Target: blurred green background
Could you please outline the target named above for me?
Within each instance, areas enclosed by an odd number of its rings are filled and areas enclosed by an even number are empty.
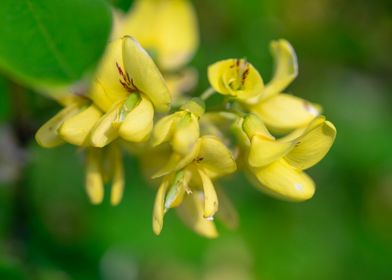
[[[252,0],[246,1],[224,0],[199,0],[193,2],[199,18],[201,45],[192,63],[199,71],[198,93],[207,87],[206,67],[217,60],[232,57],[246,57],[268,81],[272,71],[272,59],[269,53],[269,40],[286,37],[294,46],[299,60],[299,76],[288,91],[323,106],[324,112],[337,128],[338,134],[335,144],[327,157],[309,172],[317,183],[318,189],[313,200],[299,204],[279,201],[263,194],[252,187],[241,174],[222,182],[240,215],[240,226],[233,232],[219,226],[220,236],[217,240],[207,240],[194,234],[182,224],[174,213],[167,214],[162,235],[157,238],[150,229],[154,192],[143,178],[137,161],[131,157],[125,159],[127,188],[122,203],[117,207],[110,207],[108,199],[100,206],[91,206],[84,192],[83,167],[80,156],[71,145],[50,150],[39,147],[32,137],[35,130],[60,108],[56,103],[4,77],[0,78],[0,279],[37,279],[41,280],[96,279],[113,280],[150,279],[154,280],[179,279],[272,279],[392,279],[392,54],[392,1],[338,0]],[[111,2],[125,11],[131,3],[127,0]]]

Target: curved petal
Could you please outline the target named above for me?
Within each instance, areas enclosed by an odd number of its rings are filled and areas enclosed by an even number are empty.
[[[230,94],[230,90],[227,87],[223,80],[223,76],[226,71],[232,67],[233,63],[235,64],[236,59],[228,59],[220,61],[219,61],[213,64],[208,67],[208,78],[209,82],[215,91],[216,91],[221,94],[225,95]]]
[[[316,164],[327,154],[331,147],[335,139],[336,135],[336,129],[333,124],[327,121],[323,121],[311,129],[306,131],[304,135],[298,138],[294,141],[295,147],[291,152],[287,154],[285,158],[289,164],[295,167],[303,170],[311,167]]]
[[[320,111],[317,105],[314,105],[303,99],[287,94],[280,94],[262,101],[255,105],[251,108],[252,112],[260,116],[267,126],[272,129],[277,131],[282,132],[305,126],[314,118],[319,115]]]
[[[267,139],[274,140],[275,138],[270,133],[263,122],[257,115],[253,114],[249,114],[244,118],[242,126],[244,132],[248,135],[249,139],[251,139],[256,135],[261,135]]]
[[[122,45],[122,41],[120,38],[109,43],[102,59],[98,67],[95,77],[97,85],[93,87],[89,95],[103,110],[107,110],[111,107],[113,103],[127,97],[128,91],[127,87],[128,79],[123,63]]]
[[[232,173],[236,170],[236,164],[234,159],[230,151],[217,137],[211,136],[204,136],[200,138],[200,150],[196,159],[195,158],[195,163],[203,169],[206,173],[208,177],[213,178],[221,176]]]
[[[199,123],[197,118],[194,114],[190,113],[186,113],[176,124],[173,132],[172,145],[174,151],[180,154],[185,155],[189,153],[192,149],[198,139],[200,134],[199,127]]]
[[[158,16],[156,21],[157,25],[156,36],[158,36],[157,57],[159,65],[164,69],[173,70],[182,66],[188,62],[192,57],[198,46],[198,31],[196,15],[195,15],[193,7],[190,1],[183,0],[181,1],[163,1],[159,11]]]
[[[121,137],[128,141],[134,142],[138,142],[145,141],[149,136],[152,130],[153,126],[154,109],[150,101],[146,98],[142,96],[140,102],[125,118],[119,129],[119,133]]]
[[[156,110],[165,112],[169,110],[171,101],[171,97],[167,86],[159,70],[151,58],[135,39],[129,36],[123,37],[123,61],[125,68],[131,79],[131,83],[139,90],[143,93],[147,95],[154,105]]]
[[[167,209],[177,207],[182,203],[186,190],[191,174],[189,171],[185,170],[180,170],[182,171],[177,172],[176,176],[175,176],[173,181],[166,195],[165,202],[165,206]]]
[[[39,128],[35,135],[35,138],[39,145],[46,148],[50,148],[58,146],[64,143],[63,139],[58,135],[58,130],[64,122],[64,121],[78,113],[80,111],[80,107],[74,104],[70,105],[63,109]]]
[[[200,149],[201,144],[200,141],[197,141],[193,148],[188,154],[184,156],[177,153],[173,153],[164,167],[162,168],[152,176],[153,179],[156,178],[166,175],[172,172],[177,171],[192,163],[198,156]]]
[[[86,190],[90,200],[94,204],[98,204],[102,202],[104,195],[104,186],[102,172],[102,162],[100,150],[93,148],[88,148],[86,156]]]
[[[199,167],[198,172],[202,181],[204,196],[204,215],[203,213],[204,218],[212,218],[218,210],[219,206],[218,198],[213,184],[210,178],[209,178]]]
[[[111,162],[113,170],[113,174],[111,190],[111,203],[113,206],[118,205],[121,201],[122,200],[125,183],[124,178],[124,172],[122,160],[121,155],[121,151],[120,151],[118,146],[116,145],[111,145],[110,150]]]
[[[276,41],[272,41],[270,46],[271,52],[274,58],[275,62],[275,68],[274,75],[272,79],[266,86],[263,93],[262,98],[267,98],[282,92],[296,77],[298,74],[298,67],[297,58],[294,50],[290,43],[283,39],[281,39]]]
[[[309,199],[312,197],[315,191],[315,186],[313,180],[307,175],[300,170],[289,165],[285,160],[281,159],[265,167],[251,169],[261,185],[257,185],[260,189],[274,196],[284,199],[294,201],[301,201]]]
[[[154,128],[153,135],[152,145],[155,146],[159,145],[170,140],[171,137],[174,130],[176,121],[178,121],[184,114],[184,112],[176,112],[176,113],[166,116],[159,120],[156,124]]]
[[[268,139],[262,136],[254,136],[252,139],[250,148],[249,153],[248,163],[253,167],[262,167],[267,165],[281,158],[288,153],[292,149],[294,148],[294,144],[291,142],[284,142],[273,140]]]
[[[159,235],[162,230],[163,226],[163,220],[165,212],[165,196],[167,189],[169,185],[169,178],[165,177],[162,182],[160,186],[156,195],[154,206],[152,224],[153,230],[156,235]]]
[[[227,59],[215,63],[209,66],[208,71],[208,78],[211,85],[218,93],[233,96],[245,101],[257,96],[262,93],[264,86],[262,78],[256,69],[244,59]]]
[[[186,197],[180,207],[177,208],[177,212],[182,221],[189,227],[197,233],[208,238],[216,238],[218,235],[214,222],[210,219],[207,219],[203,217],[204,211],[204,205],[203,196],[202,192],[195,192]]]
[[[111,110],[102,116],[98,121],[92,130],[90,136],[90,142],[92,146],[97,147],[103,147],[107,145],[118,137],[118,128],[114,127],[113,123],[119,113],[119,111],[123,105],[123,101],[114,106]]]
[[[67,142],[76,145],[80,146],[89,144],[87,140],[90,132],[102,115],[102,113],[95,105],[91,105],[84,110],[70,118],[66,120],[60,128],[59,131],[60,136]]]
[[[155,50],[157,43],[157,36],[154,36],[156,27],[155,21],[157,14],[157,1],[149,1],[139,0],[134,2],[124,20],[122,24],[121,36],[131,35],[147,49]]]

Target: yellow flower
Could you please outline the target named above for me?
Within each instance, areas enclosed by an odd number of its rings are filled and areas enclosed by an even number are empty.
[[[247,147],[249,148],[247,161],[249,169],[256,178],[258,182],[257,186],[266,192],[273,195],[287,200],[300,201],[309,199],[313,196],[315,189],[315,185],[311,178],[302,171],[307,169],[318,163],[327,153],[333,144],[336,134],[336,130],[334,126],[322,116],[316,118],[304,129],[297,130],[283,138],[276,140],[267,130],[261,120],[254,115],[250,115],[239,122],[243,130],[243,134],[248,137]]]
[[[255,99],[250,102],[248,107],[250,111],[260,116],[267,127],[277,132],[286,132],[301,127],[305,126],[315,117],[319,115],[321,110],[320,106],[311,103],[305,100],[285,93],[281,93],[296,77],[298,73],[297,57],[293,48],[288,41],[282,39],[271,42],[271,52],[275,61],[275,69],[273,77],[271,81],[267,83],[263,91]]]
[[[156,146],[169,141],[175,153],[185,155],[190,152],[198,139],[200,135],[199,126],[199,118],[204,112],[204,102],[198,98],[194,98],[186,103],[175,113],[167,116],[163,118],[156,124],[153,135],[153,145]]]
[[[65,143],[65,141],[75,145],[79,145],[80,146],[88,144],[88,136],[91,129],[95,123],[103,114],[98,108],[90,103],[86,99],[69,94],[68,96],[64,96],[65,100],[58,100],[59,102],[64,103],[65,107],[58,113],[43,125],[40,127],[35,136],[36,141],[43,147],[50,148],[58,146]]]
[[[263,81],[260,75],[253,65],[248,62],[244,59],[229,59],[217,62],[209,66],[208,71],[208,78],[210,83],[214,90],[221,94],[230,96],[244,102],[246,102],[259,95],[263,90],[264,86]]]
[[[89,94],[90,98],[106,113],[102,116],[92,130],[90,137],[91,145],[97,147],[102,147],[108,144],[119,136],[128,141],[134,142],[138,142],[146,140],[152,131],[153,125],[154,110],[165,112],[169,109],[171,100],[169,92],[165,82],[161,74],[149,55],[145,51],[132,37],[127,36],[110,43],[105,56],[102,61],[96,76],[94,85]]]
[[[137,0],[132,6],[129,13],[124,20],[120,35],[125,35],[130,34],[138,40],[147,50],[151,52],[162,70],[174,70],[186,64],[192,57],[198,46],[199,40],[197,22],[196,16],[191,2],[187,0]]]
[[[153,230],[157,235],[161,232],[163,225],[163,218],[166,211],[170,208],[177,207],[182,204],[186,203],[178,210],[188,217],[190,213],[194,213],[188,222],[191,228],[197,232],[208,237],[215,237],[217,233],[214,225],[211,220],[218,210],[218,197],[212,182],[213,179],[232,173],[236,170],[236,164],[230,152],[219,139],[213,136],[204,136],[198,139],[191,152],[185,157],[175,153],[171,157],[166,166],[155,174],[153,178],[164,177],[158,190],[155,202],[153,218]]]

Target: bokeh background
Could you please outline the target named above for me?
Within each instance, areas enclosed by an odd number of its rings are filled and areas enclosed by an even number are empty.
[[[112,208],[107,200],[100,206],[90,205],[83,188],[83,166],[81,157],[71,145],[49,150],[39,147],[32,137],[36,129],[60,108],[55,102],[4,76],[0,78],[0,279],[22,279],[57,280],[80,279],[128,280],[139,279],[155,280],[198,279],[212,280],[285,279],[392,279],[392,2],[387,0],[372,1],[360,0],[250,0],[246,1],[224,0],[198,0],[193,2],[199,18],[201,45],[192,63],[198,70],[200,79],[195,95],[207,88],[206,67],[217,60],[232,57],[245,57],[259,69],[265,80],[270,78],[272,71],[272,59],[269,53],[269,40],[286,38],[293,44],[299,59],[299,76],[288,91],[323,105],[324,112],[337,127],[338,133],[335,144],[327,157],[310,171],[318,186],[315,197],[310,201],[298,204],[276,200],[254,189],[242,175],[228,178],[223,183],[239,214],[240,222],[238,229],[231,231],[219,226],[220,236],[217,240],[208,240],[198,236],[185,227],[173,213],[166,216],[164,231],[157,238],[150,229],[154,192],[142,176],[138,162],[130,156],[125,159],[127,188],[122,204]],[[124,10],[128,9],[132,1],[118,0],[110,3]]]

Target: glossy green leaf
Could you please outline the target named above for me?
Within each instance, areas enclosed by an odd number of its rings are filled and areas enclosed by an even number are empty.
[[[70,0],[64,1],[42,0],[1,0],[0,5],[0,69],[14,79],[29,86],[42,86],[66,84],[79,79],[88,71],[93,69],[104,50],[109,34],[111,26],[111,15],[110,8],[104,0]]]

